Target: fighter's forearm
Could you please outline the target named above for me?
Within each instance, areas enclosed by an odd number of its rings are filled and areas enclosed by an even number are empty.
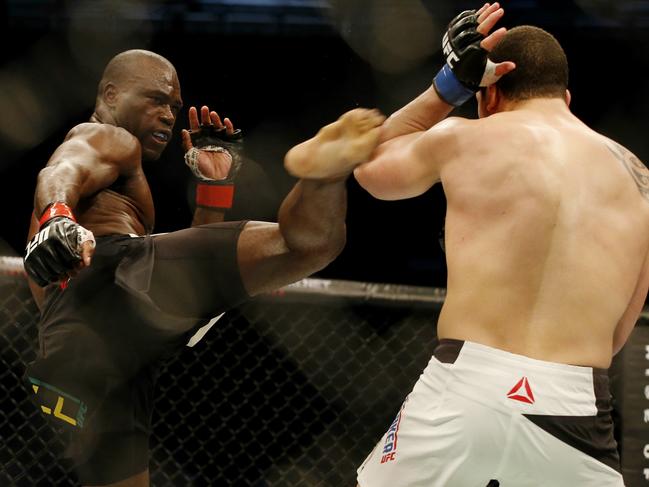
[[[345,179],[334,182],[328,182],[312,180],[300,180],[285,199],[280,208],[278,219],[279,227],[286,244],[290,251],[302,254],[309,253],[322,253],[322,257],[332,259],[339,254],[345,244],[346,235],[345,222],[347,203]]]
[[[48,205],[56,201],[63,202],[74,209],[79,201],[81,195],[83,183],[83,176],[78,168],[64,164],[58,164],[55,166],[49,166],[41,170],[38,176],[34,199],[34,209],[36,216],[40,216]]]
[[[219,223],[225,220],[225,209],[216,209],[197,207],[194,212],[191,227],[213,223]]]
[[[428,89],[402,108],[394,113],[384,122],[381,137],[381,143],[399,136],[415,132],[424,131],[428,129],[445,118],[451,111],[454,107],[441,100],[432,84]]]

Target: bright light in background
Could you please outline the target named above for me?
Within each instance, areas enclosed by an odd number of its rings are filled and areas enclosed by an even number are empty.
[[[440,49],[441,28],[419,0],[401,0],[397,3],[393,0],[331,0],[331,14],[340,34],[354,51],[379,71],[390,73],[402,72],[412,68]]]
[[[58,13],[67,20],[67,45],[63,40],[45,37],[32,46],[22,57],[0,69],[0,142],[5,148],[16,152],[32,148],[44,140],[64,120],[93,104],[97,84],[107,60],[122,50],[144,46],[151,36],[152,30],[149,2],[144,1],[108,0],[88,0],[79,2],[69,2],[70,10]]]
[[[0,68],[0,114],[0,142],[9,149],[22,150],[40,143],[60,121],[62,117],[69,116],[71,107],[78,107],[87,92],[83,88],[83,78],[76,73],[75,66],[71,63],[65,46],[50,39],[41,39],[23,57]]]
[[[144,47],[151,37],[153,32],[151,2],[146,0],[87,0],[72,3],[69,13],[70,19],[68,37],[71,51],[79,65],[101,75],[107,60],[119,52],[128,49]]]
[[[617,0],[613,1],[609,0],[575,0],[575,2],[587,15],[592,15],[601,21],[610,22],[614,22],[625,19],[625,12],[630,13],[628,7],[630,2],[626,2]]]

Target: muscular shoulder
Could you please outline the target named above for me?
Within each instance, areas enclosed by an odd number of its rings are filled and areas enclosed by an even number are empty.
[[[645,164],[633,153],[630,150],[619,143],[607,137],[600,135],[608,149],[616,158],[623,162],[627,162],[633,166],[639,169],[644,173],[648,171]]]
[[[649,170],[643,162],[629,150],[620,144],[608,138],[602,136],[603,141],[610,153],[619,164],[624,167],[633,180],[641,196],[647,201],[649,201]]]
[[[459,117],[448,117],[434,126],[428,131],[429,135],[437,139],[445,138],[448,142],[455,141],[459,143],[465,143],[469,141],[479,139],[481,135],[487,127],[484,123],[485,119],[470,119]]]
[[[456,117],[450,117],[441,122],[434,127],[436,133],[437,143],[442,138],[455,149],[459,158],[472,158],[487,151],[493,153],[519,143],[526,144],[525,138],[533,135],[533,131],[529,130],[519,122],[507,116],[496,114],[485,118],[471,119]]]
[[[453,161],[467,156],[474,151],[483,140],[480,120],[476,120],[457,117],[448,117],[437,124],[427,131],[425,137],[427,143],[433,151],[449,163]]]
[[[123,128],[107,124],[95,123],[82,123],[72,128],[65,137],[64,145],[73,146],[86,146],[95,152],[100,159],[114,163],[126,168],[139,166],[141,161],[141,147],[139,142],[136,137]]]

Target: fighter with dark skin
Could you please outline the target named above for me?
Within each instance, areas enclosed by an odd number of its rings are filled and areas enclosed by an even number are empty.
[[[178,77],[172,63],[150,51],[132,50],[119,54],[108,63],[99,87],[95,110],[89,121],[73,127],[38,176],[25,265],[30,278],[30,286],[44,317],[53,305],[51,295],[75,292],[73,282],[92,270],[96,250],[94,238],[117,235],[149,236],[154,229],[155,215],[151,192],[142,165],[144,161],[157,161],[171,138],[173,128],[183,105]],[[236,241],[236,267],[246,294],[252,296],[295,282],[323,268],[337,256],[345,245],[346,188],[344,183],[352,169],[333,177],[300,179],[284,200],[279,211],[277,223],[248,221],[244,223]],[[357,109],[347,113],[339,124],[363,133],[350,156],[360,163],[367,159],[378,143],[379,127],[384,118],[373,111]],[[199,151],[198,168],[207,179],[221,179],[232,163],[230,153]],[[211,124],[232,134],[234,129],[231,121],[204,107],[199,112],[193,106],[189,110],[189,128],[195,132],[202,125]],[[149,484],[148,467],[128,475],[101,482],[81,479],[85,485],[142,486]],[[192,226],[223,222],[223,208],[197,207]],[[192,228],[151,237],[158,242],[174,240],[178,246]],[[183,129],[182,140],[185,151],[192,149],[190,133]],[[305,163],[301,154],[287,157],[292,165]],[[72,278],[68,290],[60,291],[57,283]],[[122,310],[115,309],[116,319]]]

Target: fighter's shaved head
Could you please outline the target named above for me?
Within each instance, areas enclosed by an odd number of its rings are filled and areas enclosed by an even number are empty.
[[[147,160],[157,160],[168,141],[177,116],[182,106],[180,85],[176,71],[170,61],[158,54],[150,51],[136,49],[122,52],[113,57],[108,63],[99,83],[95,109],[90,121],[99,123],[110,124],[124,129],[139,139],[142,149],[142,159]]]
[[[138,49],[133,49],[122,52],[113,57],[108,63],[104,71],[98,87],[98,96],[100,97],[108,83],[119,86],[127,84],[137,79],[142,76],[152,76],[154,70],[158,70],[162,69],[171,71],[176,78],[175,69],[171,62],[159,54],[150,51]]]

